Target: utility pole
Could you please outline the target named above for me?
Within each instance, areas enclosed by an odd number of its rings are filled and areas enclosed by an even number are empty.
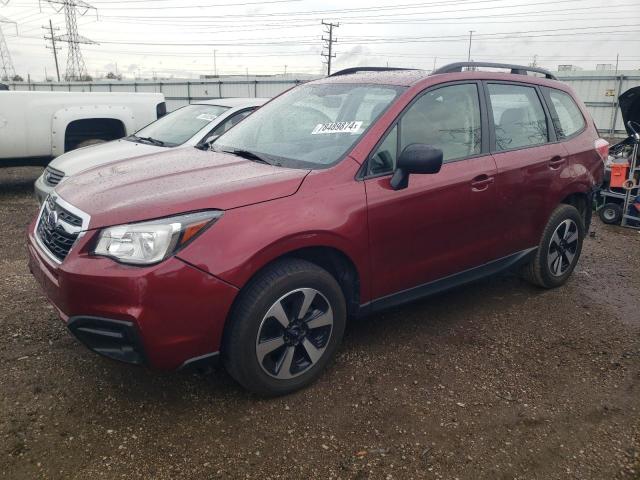
[[[60,82],[60,76],[58,59],[57,54],[57,50],[60,48],[55,45],[56,38],[55,40],[54,30],[51,19],[49,21],[49,37],[45,34],[44,38],[52,43],[51,47],[47,46],[45,48],[52,49],[54,57],[55,64],[57,77],[57,81]],[[46,31],[48,27],[44,26],[42,28]],[[58,28],[54,29],[58,31]]]
[[[324,48],[327,48],[326,54],[323,48],[321,56],[326,58],[327,70],[327,76],[331,75],[331,70],[332,58],[336,58],[336,54],[333,51],[333,44],[338,42],[333,35],[333,29],[340,27],[339,23],[326,22],[322,19],[321,24],[326,27],[325,33],[329,36],[327,38],[323,36],[322,39],[325,43]]]
[[[472,37],[474,32],[475,32],[474,30],[470,30],[469,32],[469,36],[468,55],[468,60],[470,63],[471,59]]]

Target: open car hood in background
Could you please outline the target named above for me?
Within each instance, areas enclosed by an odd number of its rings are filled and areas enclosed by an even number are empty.
[[[630,120],[640,124],[640,87],[633,87],[620,95],[619,100],[619,104],[625,128],[628,134],[633,135],[627,124]]]

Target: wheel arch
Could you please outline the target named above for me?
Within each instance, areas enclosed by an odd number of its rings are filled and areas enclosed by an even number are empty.
[[[360,305],[361,293],[361,281],[362,275],[353,259],[342,249],[324,244],[303,246],[285,251],[272,256],[268,261],[263,261],[241,288],[241,290],[266,268],[275,263],[288,258],[305,260],[326,270],[335,278],[344,293],[349,315],[355,315]]]
[[[108,141],[124,137],[126,134],[126,128],[124,124],[120,119],[110,118],[88,118],[75,120],[68,123],[65,129],[64,142],[64,149],[66,153],[78,147],[78,145],[87,140],[96,139]]]
[[[591,221],[592,215],[592,209],[591,207],[592,199],[590,194],[584,191],[575,191],[567,195],[560,201],[560,204],[570,205],[576,208],[580,214],[583,220],[585,228],[585,231],[588,231]]]
[[[135,118],[131,109],[126,106],[92,105],[85,106],[73,106],[56,111],[53,115],[51,122],[51,151],[53,158],[65,153],[67,145],[67,133],[70,125],[76,121],[75,125],[86,125],[79,122],[89,122],[93,121],[102,122],[107,121],[111,125],[117,125],[120,136],[124,136],[134,130],[135,126]],[[109,140],[114,138],[103,138]]]

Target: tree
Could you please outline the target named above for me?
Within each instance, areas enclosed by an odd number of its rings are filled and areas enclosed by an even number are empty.
[[[107,79],[114,80],[121,80],[122,78],[122,76],[121,75],[117,75],[112,72],[109,72],[106,76],[105,78]]]
[[[16,75],[12,77],[11,80],[15,82],[22,82],[25,80],[20,75]]]

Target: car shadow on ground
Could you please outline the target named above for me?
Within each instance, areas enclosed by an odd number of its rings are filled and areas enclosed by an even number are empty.
[[[466,325],[470,320],[491,314],[531,296],[543,295],[546,291],[532,286],[519,278],[516,273],[507,272],[402,306],[387,310],[367,317],[349,320],[342,345],[335,362],[319,380],[323,387],[311,385],[311,389],[329,387],[333,377],[348,368],[348,357],[362,351],[373,354],[378,351],[388,349],[390,342],[416,342],[416,347],[420,348],[417,336],[430,339],[437,349],[438,342],[462,344],[474,341],[473,325]],[[225,371],[219,364],[206,371],[157,372],[143,367],[136,367],[97,356],[69,336],[59,347],[68,350],[65,355],[75,360],[69,364],[85,388],[101,391],[107,389],[121,401],[135,405],[142,401],[163,406],[186,406],[191,403],[189,399],[204,396],[213,402],[220,401],[245,403],[248,408],[252,402],[264,400],[243,390]],[[455,336],[453,330],[470,330],[467,335]],[[291,396],[304,395],[304,390]]]

